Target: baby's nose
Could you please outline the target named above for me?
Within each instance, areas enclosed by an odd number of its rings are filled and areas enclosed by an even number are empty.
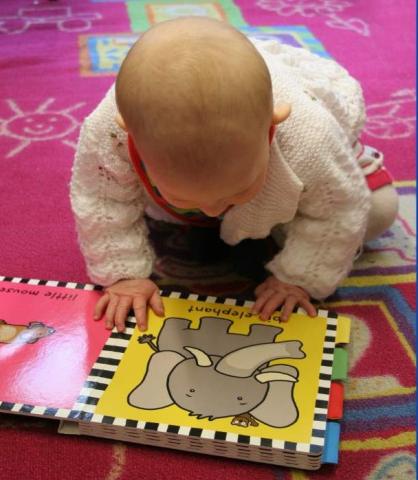
[[[226,207],[227,206],[223,205],[221,206],[209,206],[201,207],[200,210],[206,215],[210,217],[216,217],[218,216],[225,211]]]

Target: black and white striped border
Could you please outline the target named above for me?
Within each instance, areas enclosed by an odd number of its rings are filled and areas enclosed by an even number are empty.
[[[81,412],[70,409],[57,408],[33,405],[0,401],[0,411],[27,415],[53,417],[63,419],[77,419]],[[102,290],[102,287],[97,285],[72,282],[54,281],[50,280],[30,279],[18,277],[14,277],[0,276],[0,282],[8,282],[12,284],[23,284],[28,286],[35,286],[60,287],[90,291],[98,291]]]
[[[78,283],[74,282],[54,281],[50,280],[30,279],[23,278],[17,277],[12,277],[0,276],[0,281],[8,282],[13,283],[19,283],[29,285],[38,285],[52,287],[60,287],[76,289],[83,290],[96,291],[100,291],[104,288],[98,285]]]
[[[118,332],[114,329],[105,344],[99,356],[94,364],[72,409],[80,412],[79,419],[81,420],[114,424],[102,416],[94,414],[97,405],[102,395],[112,380],[131,338],[136,324],[134,317],[129,316],[125,324],[125,329],[124,333]]]
[[[80,420],[107,425],[134,428],[152,432],[169,433],[204,439],[225,441],[246,445],[270,448],[314,455],[321,455],[324,446],[330,388],[338,318],[336,314],[323,310],[319,310],[317,315],[327,319],[327,328],[320,369],[320,376],[314,412],[314,423],[310,443],[288,442],[279,440],[197,428],[191,427],[139,421],[95,414],[96,407],[103,393],[113,377],[128,345],[135,326],[134,318],[130,317],[127,323],[126,332],[122,334],[114,331],[109,338],[87,379],[73,410],[78,411]],[[254,302],[234,299],[200,295],[183,292],[170,292],[162,290],[162,296],[214,303],[221,303],[233,306],[251,307]],[[297,313],[307,313],[302,309],[296,309]]]

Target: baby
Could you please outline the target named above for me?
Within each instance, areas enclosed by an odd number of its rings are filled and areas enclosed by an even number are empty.
[[[150,280],[154,255],[147,237],[145,213],[156,219],[205,226],[220,224],[220,236],[228,245],[235,245],[245,239],[284,238],[281,251],[264,266],[271,275],[255,289],[254,313],[266,320],[281,305],[284,322],[298,304],[312,317],[317,313],[310,299],[322,299],[330,295],[350,272],[354,258],[364,242],[381,234],[395,219],[398,206],[397,196],[379,152],[357,142],[365,117],[361,87],[345,70],[333,61],[321,58],[305,50],[283,45],[273,41],[251,41],[228,24],[202,17],[190,17],[160,23],[148,30],[134,45],[123,62],[116,83],[96,109],[83,123],[74,165],[71,186],[71,200],[82,250],[91,279],[107,288],[96,306],[95,318],[105,317],[106,327],[123,331],[128,312],[133,307],[140,330],[146,330],[148,305],[158,315],[164,315],[164,310],[157,285]]]

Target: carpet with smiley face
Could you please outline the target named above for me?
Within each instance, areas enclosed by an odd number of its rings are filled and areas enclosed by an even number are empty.
[[[312,473],[99,439],[58,435],[54,421],[0,415],[0,440],[2,447],[2,480],[75,478],[115,480],[140,479],[191,479],[318,480],[322,478],[344,480],[412,480],[415,476],[415,209],[415,125],[414,2],[318,0],[219,0],[215,2],[200,0],[3,0],[0,5],[0,49],[2,61],[2,81],[0,87],[0,229],[1,233],[0,274],[17,277],[89,282],[76,237],[68,196],[71,167],[81,121],[98,103],[113,81],[124,56],[141,31],[156,22],[183,15],[204,15],[228,21],[250,36],[272,38],[336,59],[362,83],[367,106],[367,120],[362,140],[385,153],[385,163],[393,175],[400,198],[400,210],[395,225],[380,238],[366,245],[350,276],[324,306],[350,316],[353,324],[350,352],[350,368],[341,438],[339,465]],[[234,251],[182,228],[150,221],[150,234],[158,255],[154,277],[162,287],[199,293],[251,298],[254,286],[263,274],[258,265],[275,252],[271,242],[247,244]]]

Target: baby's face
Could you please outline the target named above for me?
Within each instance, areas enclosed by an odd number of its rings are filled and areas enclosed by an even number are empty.
[[[274,122],[271,78],[266,64],[254,46],[238,31],[222,22],[194,17],[170,22],[162,22],[146,32],[130,51],[123,63],[116,84],[116,95],[118,107],[150,178],[166,201],[179,208],[200,210],[208,216],[218,216],[230,207],[251,201],[261,189],[265,180],[269,155],[269,130]],[[236,76],[239,71],[245,71],[246,75]]]
[[[215,217],[220,215],[233,206],[246,203],[253,199],[262,188],[266,177],[269,155],[269,148],[263,150],[263,154],[254,159],[246,169],[238,167],[232,171],[225,171],[225,175],[214,177],[209,171],[205,181],[196,181],[196,179],[185,176],[174,178],[165,174],[150,166],[147,171],[161,194],[167,202],[176,207],[184,209],[198,209],[208,216]]]
[[[199,195],[193,185],[183,186],[180,191],[174,184],[170,185],[166,183],[164,187],[158,187],[161,194],[170,204],[176,207],[184,209],[198,209],[208,216],[212,217],[216,217],[227,211],[232,206],[246,203],[253,199],[261,189],[264,183],[266,174],[266,168],[262,168],[255,178],[248,176],[243,177],[244,182],[234,183],[227,182],[220,179],[217,185],[224,194],[220,194],[213,193],[208,195],[203,190]]]

